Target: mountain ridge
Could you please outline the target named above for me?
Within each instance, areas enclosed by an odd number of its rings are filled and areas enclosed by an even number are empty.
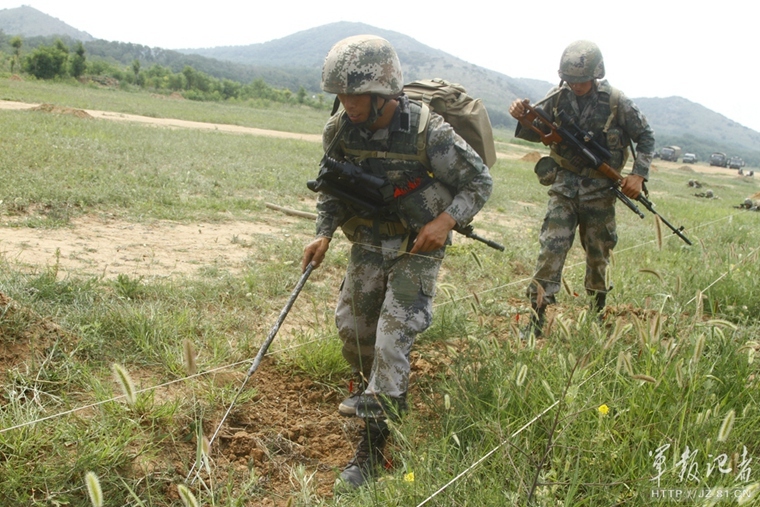
[[[74,28],[62,21],[46,14],[30,6],[24,5],[17,8],[0,9],[0,29],[8,34],[29,37],[41,36],[42,37],[60,35],[84,42],[95,40],[89,33]]]
[[[508,113],[508,105],[516,98],[527,98],[534,102],[540,100],[554,83],[528,78],[516,78],[472,64],[442,51],[425,45],[407,35],[361,23],[341,21],[308,29],[268,42],[245,45],[167,50],[129,43],[100,40],[30,7],[0,10],[0,30],[11,35],[33,36],[42,29],[34,24],[58,27],[59,35],[84,42],[85,48],[91,57],[111,58],[129,66],[136,58],[146,65],[161,64],[178,73],[186,64],[215,77],[249,82],[262,77],[269,85],[297,91],[302,85],[309,93],[320,93],[321,66],[325,56],[335,42],[349,36],[368,33],[387,38],[398,51],[406,82],[425,78],[440,77],[463,85],[471,95],[482,99],[494,125],[511,129],[517,124]],[[676,144],[706,160],[714,150],[738,155],[754,166],[760,165],[760,133],[738,123],[717,112],[678,96],[663,98],[633,98],[654,128],[658,147]]]

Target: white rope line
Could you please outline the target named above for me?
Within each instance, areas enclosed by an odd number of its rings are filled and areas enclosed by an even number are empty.
[[[703,293],[728,275],[734,269],[729,269],[713,281],[700,291],[700,293]],[[756,253],[760,249],[760,245],[754,249],[750,253],[738,262],[738,265],[742,265]],[[697,296],[695,295],[693,298],[686,302],[685,306],[687,306],[696,300]]]
[[[118,401],[126,396],[120,395],[102,401],[58,413],[9,427],[0,429],[0,434],[17,429],[71,414],[108,403]],[[137,394],[166,387],[174,384],[219,371],[232,368],[251,361],[252,360],[245,360],[226,365],[161,384],[137,390]],[[516,285],[530,282],[533,278],[525,278],[513,282],[481,291],[479,295],[507,288]],[[458,298],[451,298],[433,306],[436,307],[472,298],[472,293]],[[320,340],[319,338],[307,342],[273,352],[274,354],[297,348]],[[621,253],[653,243],[653,240],[637,244],[619,251]],[[693,228],[697,229],[733,217],[735,213]],[[566,266],[570,269],[584,265],[585,261]],[[706,290],[726,275],[724,274],[703,290]],[[693,302],[694,298],[686,304]],[[374,247],[379,249],[382,247]]]
[[[123,399],[126,395],[122,394],[111,398],[87,405],[54,414],[9,427],[0,429],[0,434],[13,430],[36,424],[42,422],[68,415],[84,410],[96,407]],[[134,394],[140,394],[172,385],[220,371],[233,368],[252,361],[251,359],[247,359],[241,361],[221,366],[208,370],[160,384],[136,390]],[[315,339],[271,352],[270,354],[276,354],[301,347],[321,340],[323,338],[315,338]]]
[[[517,430],[491,450],[463,471],[416,506],[420,507],[424,505],[453,484],[473,470],[488,458],[508,443],[523,431],[529,427],[561,402],[559,398],[552,404],[546,408],[540,413]],[[605,369],[601,368],[577,385],[579,388],[592,379]],[[609,361],[604,367],[608,366],[617,359]]]
[[[477,293],[479,295],[508,288],[517,285],[526,284],[532,281],[534,277],[530,277],[514,281],[509,283],[486,289]],[[615,251],[618,255],[656,242],[656,240],[649,240]],[[434,308],[467,299],[472,298],[474,294],[468,294],[457,298],[451,298],[435,305]],[[694,228],[695,229],[701,228],[714,223],[731,218],[734,214],[711,221]],[[585,265],[585,260],[578,261],[579,262],[565,266],[565,269],[573,269],[577,267]],[[668,235],[668,239],[673,238],[677,238],[676,234]]]
[[[106,400],[55,414],[9,427],[0,429],[0,434],[71,414],[108,403],[117,401],[125,397],[125,395],[119,395]],[[235,367],[245,363],[251,362],[251,360],[243,360],[161,384],[137,390],[135,394],[140,394],[219,371]],[[497,446],[422,502],[418,507],[423,505],[463,477],[508,443],[508,439],[502,442]],[[559,399],[511,435],[512,439],[530,426],[558,404]],[[533,278],[527,278],[479,292],[478,294],[482,294],[522,283],[529,282]],[[322,340],[318,338],[313,340],[272,352],[271,354],[275,354],[298,348]],[[641,243],[620,251],[620,253],[653,243],[654,240]],[[463,300],[474,296],[471,294],[464,297],[450,300],[435,306]],[[693,228],[697,229],[715,222],[728,219],[734,214]],[[566,267],[571,269],[584,264],[585,260]],[[725,273],[706,288],[706,290],[728,274]],[[579,387],[595,376],[600,370],[581,383]]]
[[[473,470],[504,446],[512,439],[539,419],[558,404],[560,400],[557,400],[527,423],[491,450],[432,494],[427,498],[417,505],[417,507],[423,506],[443,491]],[[634,245],[626,249],[619,251],[621,253],[630,250],[636,249],[644,245],[656,242],[656,240],[652,240]],[[714,285],[728,274],[728,272],[721,275],[715,280],[703,289],[702,293]],[[699,227],[703,227],[724,220],[729,219],[734,216],[732,214],[725,217],[703,224]],[[758,246],[749,254],[742,259],[741,263],[752,257],[752,255],[760,249]],[[506,287],[532,279],[530,278],[504,285],[490,290]],[[601,371],[601,369],[579,384],[580,387],[595,376]],[[584,265],[586,261],[583,261],[566,267],[571,269],[580,265]],[[686,303],[688,305],[697,298],[695,298]],[[469,295],[459,299],[464,299],[471,296]],[[608,366],[613,361],[609,361]]]

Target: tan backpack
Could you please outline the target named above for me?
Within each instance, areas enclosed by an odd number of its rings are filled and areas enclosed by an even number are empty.
[[[462,85],[452,83],[440,78],[415,81],[403,86],[403,90],[410,99],[424,102],[435,112],[441,115],[466,142],[478,153],[490,169],[497,160],[491,123],[486,108],[480,99],[469,96]]]

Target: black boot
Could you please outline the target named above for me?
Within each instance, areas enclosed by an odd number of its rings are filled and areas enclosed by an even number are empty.
[[[399,421],[408,409],[405,393],[399,397],[394,397],[381,394],[365,394],[359,396],[355,411],[356,416],[366,419]]]
[[[593,299],[590,305],[591,315],[595,316],[599,323],[602,323],[604,319],[607,292],[597,292],[593,294]]]
[[[521,338],[526,341],[531,335],[536,338],[542,336],[542,330],[545,323],[545,319],[546,305],[538,306],[538,304],[532,301],[531,308],[531,312],[530,321],[526,327],[521,332]]]
[[[378,420],[366,420],[361,439],[358,445],[354,456],[341,473],[336,485],[338,489],[342,486],[351,489],[359,488],[374,477],[385,464],[386,459],[383,453],[390,431],[386,423]]]

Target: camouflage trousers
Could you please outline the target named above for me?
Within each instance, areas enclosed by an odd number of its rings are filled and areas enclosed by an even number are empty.
[[[360,372],[369,380],[365,393],[398,397],[407,393],[410,368],[409,356],[416,335],[429,327],[432,321],[432,303],[440,264],[444,253],[444,248],[425,255],[411,255],[398,252],[403,245],[403,237],[395,237],[381,241],[381,249],[353,244],[345,278],[342,285],[335,315],[339,335],[343,343],[342,354],[356,373]]]
[[[540,284],[544,292],[545,304],[553,303],[555,294],[560,290],[562,272],[567,255],[573,243],[577,227],[582,247],[586,255],[585,289],[590,294],[607,291],[606,276],[610,253],[617,243],[615,216],[615,195],[608,191],[600,192],[589,195],[572,198],[550,191],[550,198],[547,211],[539,237],[540,251],[533,279],[526,292],[532,303],[537,303],[539,290],[535,284]]]

